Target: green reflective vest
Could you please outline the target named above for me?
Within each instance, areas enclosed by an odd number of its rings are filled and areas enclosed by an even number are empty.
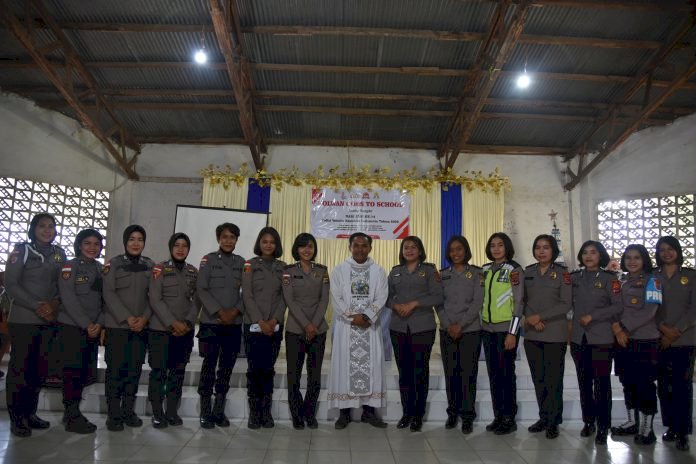
[[[515,306],[511,279],[515,266],[509,263],[506,263],[494,271],[489,270],[494,264],[489,264],[484,267],[484,301],[482,311],[482,320],[487,323],[500,323],[510,321],[513,317]]]

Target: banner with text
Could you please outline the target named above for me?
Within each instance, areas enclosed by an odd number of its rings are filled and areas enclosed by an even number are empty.
[[[348,238],[353,232],[363,232],[376,239],[402,239],[409,235],[410,209],[410,200],[408,194],[398,190],[383,190],[379,189],[371,190],[361,189],[345,190],[323,189],[314,188],[312,192],[311,205],[311,229],[316,238],[329,239]]]

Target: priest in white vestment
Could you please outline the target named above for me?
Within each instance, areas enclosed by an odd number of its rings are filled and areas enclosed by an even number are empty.
[[[375,414],[375,408],[384,408],[387,404],[383,339],[380,315],[388,296],[388,283],[385,271],[370,258],[372,238],[363,233],[354,233],[349,240],[350,258],[336,266],[332,274],[331,290],[333,309],[333,338],[331,364],[328,391],[329,409],[338,408],[340,413],[335,425],[337,429],[344,429],[351,420],[351,408],[363,407],[361,421],[380,428],[388,426]]]

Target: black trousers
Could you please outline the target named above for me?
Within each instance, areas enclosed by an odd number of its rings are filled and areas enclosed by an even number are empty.
[[[174,336],[167,332],[150,330],[148,336],[148,359],[151,370],[149,376],[148,397],[151,402],[162,402],[167,395],[171,393],[180,396],[182,391],[186,365],[189,361],[193,345],[193,330],[182,336]]]
[[[47,344],[53,336],[54,329],[50,326],[44,325],[9,323],[8,328],[11,341],[11,349],[6,382],[6,399],[9,415],[13,421],[21,420],[36,412],[42,380],[48,373],[48,359]]]
[[[450,337],[446,331],[440,330],[440,345],[444,370],[446,377],[446,386],[448,405],[447,411],[448,415],[460,415],[464,420],[473,421],[477,416],[475,405],[477,387],[478,365],[481,349],[481,331],[465,333],[456,341]]]
[[[623,387],[624,396],[627,408],[636,409],[645,414],[654,415],[657,411],[657,401],[656,384],[658,369],[657,340],[638,340],[630,339],[626,348],[616,346],[616,370]]]
[[[127,329],[106,328],[105,348],[106,374],[105,391],[107,399],[119,399],[125,397],[133,397],[137,394],[142,368],[145,358],[147,343],[147,329],[137,333]]]
[[[316,416],[317,403],[321,387],[321,374],[326,338],[326,333],[318,334],[312,341],[308,341],[303,335],[286,332],[285,336],[286,354],[288,374],[288,396],[290,412],[293,417],[300,417],[311,418]],[[307,387],[304,400],[300,391],[300,381],[306,357]]]
[[[248,397],[258,399],[271,396],[273,393],[275,372],[274,367],[279,353],[283,335],[283,327],[281,326],[278,332],[274,332],[272,336],[267,336],[262,333],[253,333],[249,331],[250,325],[244,324],[244,337],[248,368],[247,371],[247,381]]]
[[[435,330],[415,333],[390,331],[391,340],[399,373],[399,383],[403,413],[405,415],[422,418],[425,414],[426,404],[429,388],[429,361],[436,334]]]
[[[517,413],[517,395],[515,365],[517,353],[516,349],[510,350],[504,350],[504,341],[507,333],[482,331],[482,339],[489,379],[494,413],[495,418],[514,418]]]
[[[663,425],[671,428],[678,434],[690,434],[692,430],[693,398],[693,385],[694,361],[696,357],[696,346],[677,346],[658,351],[658,373],[657,384]]]
[[[242,334],[242,325],[201,324],[197,335],[200,355],[203,359],[200,381],[198,388],[198,395],[205,397],[211,397],[214,389],[216,394],[225,396],[229,390],[230,378],[240,350]]]
[[[534,385],[539,411],[539,416],[542,421],[550,426],[562,424],[563,404],[563,380],[567,342],[546,342],[525,340],[524,345]]]
[[[91,338],[88,336],[87,331],[76,326],[66,325],[59,325],[59,343],[63,366],[62,370],[63,376],[63,402],[81,401],[82,397],[82,392],[89,379],[91,374],[90,369],[96,361],[98,355],[99,337]]]
[[[612,361],[614,354],[614,344],[591,345],[586,343],[586,339],[584,336],[582,344],[571,343],[571,352],[576,368],[580,393],[583,422],[592,424],[596,423],[599,429],[608,429],[611,424],[612,395],[611,384]]]

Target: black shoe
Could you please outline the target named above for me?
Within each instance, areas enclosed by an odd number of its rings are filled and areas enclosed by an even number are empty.
[[[292,424],[294,429],[299,430],[304,430],[305,426],[303,419],[302,419],[298,417],[292,417]]]
[[[635,434],[634,441],[636,444],[643,445],[650,445],[655,443],[656,441],[656,437],[653,431],[651,429],[650,432],[646,435]]]
[[[65,426],[65,430],[69,432],[81,434],[90,434],[96,432],[97,426],[89,421],[86,417],[80,414],[79,416],[69,419]]]
[[[215,424],[219,427],[229,427],[230,423],[228,419],[225,414],[225,407],[226,397],[218,393],[215,398],[214,406],[212,412],[212,419]]]
[[[598,445],[606,445],[607,443],[607,438],[608,432],[606,428],[599,428],[595,437],[595,444]]]
[[[668,429],[662,436],[662,441],[665,442],[672,442],[676,440],[678,436],[676,432],[674,432],[672,428],[668,428]]]
[[[678,434],[675,439],[676,443],[676,448],[681,451],[689,451],[690,447],[689,443],[688,436],[687,434]]]
[[[106,422],[106,426],[109,431],[119,432],[124,430],[124,426],[122,421],[121,418],[109,418]]]
[[[543,431],[547,429],[547,427],[544,421],[540,419],[536,422],[527,428],[530,433],[538,433]]]
[[[212,429],[215,427],[215,423],[210,416],[200,416],[200,419],[199,419],[201,427],[205,429]],[[259,425],[255,426],[257,427],[252,427],[253,426],[249,425],[249,428],[259,428]],[[249,423],[250,425],[251,423],[251,419],[249,419]]]
[[[387,428],[388,424],[383,421],[373,412],[364,411],[361,418],[361,422],[370,424],[374,427],[379,428]]]
[[[500,425],[502,421],[502,417],[496,417],[491,423],[486,426],[486,431],[495,431]]]
[[[473,431],[473,421],[467,419],[463,419],[461,429],[462,433],[467,435],[472,433]]]
[[[130,427],[140,427],[143,425],[143,421],[134,413],[131,414],[122,418],[123,424],[124,424]]]
[[[595,433],[596,429],[594,423],[585,423],[580,433],[581,437],[588,437]]]
[[[619,436],[625,436],[636,435],[638,432],[638,424],[632,424],[634,425],[626,426],[622,425],[617,427],[612,427],[611,430],[612,435]]]
[[[267,395],[261,399],[261,407],[260,412],[261,416],[260,418],[261,424],[263,428],[274,428],[275,424],[272,415],[271,411],[272,405],[272,397]]]
[[[514,418],[503,418],[499,426],[494,430],[494,434],[499,435],[504,435],[509,434],[517,430],[517,426]]]
[[[423,418],[418,416],[414,417],[411,422],[410,427],[411,432],[419,432],[422,430],[423,422]]]
[[[396,425],[397,429],[403,429],[408,427],[411,423],[412,418],[408,415],[403,415]]]
[[[50,423],[40,418],[35,414],[31,414],[27,419],[27,425],[32,429],[46,429],[50,427]]]
[[[452,429],[456,427],[458,422],[458,416],[455,414],[449,414],[445,424],[446,429]]]
[[[32,434],[32,430],[28,426],[23,419],[22,420],[12,421],[11,424],[11,433],[18,437],[30,437]]]
[[[554,439],[558,437],[559,435],[559,429],[557,425],[549,425],[546,429],[546,433],[545,435],[547,439]]]
[[[259,409],[260,407],[260,400],[253,398],[248,398],[249,410],[249,414],[248,421],[247,425],[249,429],[255,430],[261,428],[260,413]],[[214,428],[214,424],[211,419],[211,423]]]
[[[350,411],[348,409],[348,412],[345,412],[341,411],[337,420],[335,423],[335,429],[340,430],[344,429],[348,426],[351,421]]]
[[[179,426],[183,425],[183,421],[181,417],[175,412],[170,414],[171,413],[166,413],[165,418],[170,426]]]
[[[157,429],[163,429],[167,428],[169,424],[168,421],[164,415],[154,415],[151,420],[152,422],[153,427]]]
[[[305,420],[306,424],[309,429],[317,429],[318,427],[318,423],[315,417],[311,416],[313,417],[309,417],[305,418]]]
[[[201,396],[200,399],[200,419],[199,419],[201,427],[205,429],[211,429],[215,427],[212,415],[212,411],[211,396]],[[251,411],[251,399],[249,399],[250,407]],[[251,422],[251,412],[249,421]]]

